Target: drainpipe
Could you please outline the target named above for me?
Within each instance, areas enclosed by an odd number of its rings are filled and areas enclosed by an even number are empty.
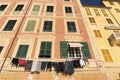
[[[30,0],[30,3],[29,3],[24,15],[21,22],[15,35],[12,42],[11,43],[10,47],[7,54],[6,55],[4,60],[0,69],[0,74],[2,70],[7,59],[9,54],[10,54],[10,51],[18,35],[20,31],[21,26],[24,21],[25,18],[29,8],[30,8],[30,6],[32,2],[32,0]]]

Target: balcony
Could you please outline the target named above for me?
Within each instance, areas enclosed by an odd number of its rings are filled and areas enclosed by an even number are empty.
[[[110,44],[110,45],[115,46],[119,46],[120,48],[120,33],[113,33],[108,39],[108,40]]]
[[[113,25],[109,26],[105,26],[104,28],[107,30],[120,30],[120,27],[117,27]]]

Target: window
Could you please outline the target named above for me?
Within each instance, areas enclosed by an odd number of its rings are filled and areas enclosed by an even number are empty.
[[[116,12],[119,13],[120,13],[120,10],[119,9],[115,9]]]
[[[17,8],[16,6],[15,11],[21,11],[24,5],[17,5]]]
[[[37,12],[40,10],[40,5],[34,5],[32,11]]]
[[[81,57],[81,55],[80,48],[78,47],[69,47],[68,50],[68,56],[71,57]]]
[[[21,58],[26,58],[29,46],[30,45],[19,45],[18,51],[17,52],[16,57]]]
[[[75,22],[67,22],[67,26],[68,32],[77,32]]]
[[[94,33],[97,38],[101,38],[102,36],[100,32],[100,30],[93,30]]]
[[[66,1],[71,1],[69,0],[63,0]]]
[[[112,20],[107,18],[106,20],[108,23],[109,24],[113,24]]]
[[[86,12],[88,16],[92,16],[92,13],[91,13],[89,8],[85,8]]]
[[[91,23],[96,23],[93,17],[89,17],[90,24]]]
[[[113,60],[108,49],[101,49],[102,54],[104,58],[105,62],[113,62]]]
[[[46,32],[52,32],[52,28],[53,22],[51,21],[44,21],[43,31]]]
[[[36,22],[36,20],[28,20],[25,30],[26,31],[34,31],[35,26]]]
[[[37,57],[42,58],[50,58],[51,56],[52,44],[52,42],[41,42],[39,54],[39,56]]]
[[[46,12],[53,12],[54,7],[52,6],[47,6]]]
[[[76,43],[74,42],[75,44],[73,46],[72,45],[71,43],[68,44],[68,42],[65,41],[60,41],[60,56],[61,58],[67,58],[67,57],[81,57],[83,55],[83,57],[86,57],[86,58],[91,58],[91,54],[90,54],[89,48],[87,42],[80,42],[78,43],[77,41]],[[82,49],[80,50],[80,49]],[[75,46],[76,45],[76,46]],[[81,45],[82,45],[82,46]]]
[[[111,1],[109,1],[110,5],[114,5],[115,4]]]
[[[99,9],[94,9],[96,16],[100,16],[100,14],[98,10]]]
[[[18,20],[9,20],[6,25],[4,29],[2,30],[5,31],[12,31],[12,30],[14,26],[17,21]]]
[[[101,10],[104,16],[107,17],[108,17],[108,15],[105,10],[101,9],[103,10]]]
[[[0,5],[0,11],[4,11],[7,6],[8,5]]]
[[[120,31],[118,30],[113,30],[114,33],[120,33]]]
[[[3,46],[0,46],[0,54],[2,52]]]
[[[65,13],[72,13],[72,8],[70,7],[65,7]]]

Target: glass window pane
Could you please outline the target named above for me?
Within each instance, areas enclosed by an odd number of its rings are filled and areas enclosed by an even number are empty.
[[[0,46],[0,54],[2,52],[3,46]]]
[[[17,5],[17,8],[16,6],[15,11],[21,11],[22,10],[24,5]]]
[[[0,7],[0,11],[4,11],[7,6],[8,5],[1,5]]]
[[[17,21],[18,20],[9,20],[6,25],[4,29],[2,30],[7,31],[12,31],[12,30],[14,26]]]

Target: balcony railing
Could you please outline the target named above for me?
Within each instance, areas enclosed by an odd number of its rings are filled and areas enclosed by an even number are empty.
[[[113,25],[109,26],[105,26],[104,28],[108,30],[120,30],[120,27],[112,26]]]
[[[113,46],[117,46],[116,45],[120,46],[120,33],[113,33],[108,39],[109,43]]]

